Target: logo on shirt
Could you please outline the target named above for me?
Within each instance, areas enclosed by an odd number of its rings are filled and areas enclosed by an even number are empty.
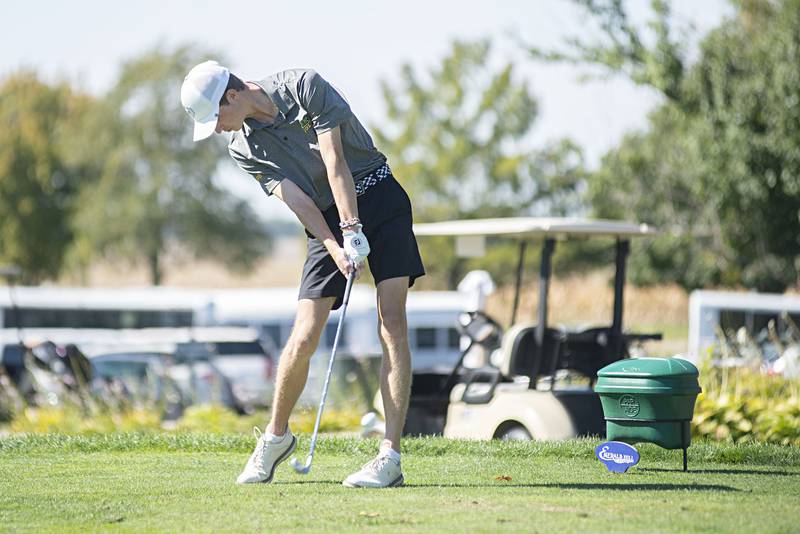
[[[304,132],[304,133],[308,133],[312,126],[312,122],[309,116],[305,115],[300,121],[300,125]]]

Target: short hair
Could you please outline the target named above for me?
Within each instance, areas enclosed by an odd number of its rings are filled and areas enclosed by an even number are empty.
[[[232,73],[230,73],[228,82],[224,92],[220,100],[219,105],[228,105],[227,94],[228,90],[233,89],[237,91],[242,91],[246,89],[245,83],[235,75]]]

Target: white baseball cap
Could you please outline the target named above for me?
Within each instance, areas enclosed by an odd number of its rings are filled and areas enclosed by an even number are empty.
[[[228,69],[220,65],[215,61],[205,61],[192,68],[185,78],[181,88],[181,102],[184,108],[195,122],[193,140],[198,141],[209,137],[216,129],[219,113],[219,102],[225,92],[230,74]]]

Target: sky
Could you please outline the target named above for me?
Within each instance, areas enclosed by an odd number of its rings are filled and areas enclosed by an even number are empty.
[[[345,92],[356,115],[366,124],[379,124],[384,112],[379,82],[395,80],[404,62],[423,70],[436,66],[445,57],[453,40],[492,39],[494,46],[493,62],[515,61],[519,77],[527,79],[541,110],[530,140],[538,145],[568,136],[583,148],[589,168],[596,168],[603,154],[617,144],[625,132],[645,127],[647,112],[660,102],[659,94],[619,78],[582,82],[581,77],[588,69],[565,65],[549,65],[530,60],[508,37],[511,33],[521,36],[525,42],[544,48],[557,48],[567,37],[578,36],[589,39],[596,35],[588,19],[569,0],[406,0],[401,2],[342,0],[291,2],[238,0],[234,2],[147,0],[126,3],[95,0],[53,1],[29,0],[4,5],[4,28],[0,35],[0,78],[24,67],[33,68],[47,80],[66,79],[91,93],[100,94],[114,84],[122,62],[159,46],[170,47],[190,43],[226,54],[231,70],[244,79],[259,79],[285,68],[312,67]],[[693,25],[695,35],[700,37],[732,13],[728,0],[673,0],[674,14],[679,23]],[[257,184],[232,164],[221,167],[220,180],[235,194],[250,199],[254,208],[265,218],[289,216],[278,200],[265,198]],[[641,23],[647,18],[649,1],[628,0],[633,18]]]

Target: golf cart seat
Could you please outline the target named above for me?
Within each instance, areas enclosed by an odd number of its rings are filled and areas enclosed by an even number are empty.
[[[570,332],[566,334],[563,350],[564,366],[578,372],[595,381],[597,371],[612,362],[627,357],[627,347],[624,342],[619,344],[615,343],[613,329],[609,326],[595,327],[576,332]]]
[[[564,367],[579,372],[594,381],[597,377],[597,372],[610,363],[629,357],[629,347],[632,342],[638,342],[662,339],[662,335],[658,333],[651,334],[629,333],[615,334],[613,325],[589,328],[576,332],[568,332],[565,337],[562,355],[564,362]]]
[[[564,331],[560,329],[545,328],[543,350],[538,350],[536,335],[536,324],[515,324],[504,335],[501,346],[499,367],[502,374],[507,377],[526,376],[531,380],[532,387],[534,387],[539,376],[551,375],[556,371],[564,337]]]

